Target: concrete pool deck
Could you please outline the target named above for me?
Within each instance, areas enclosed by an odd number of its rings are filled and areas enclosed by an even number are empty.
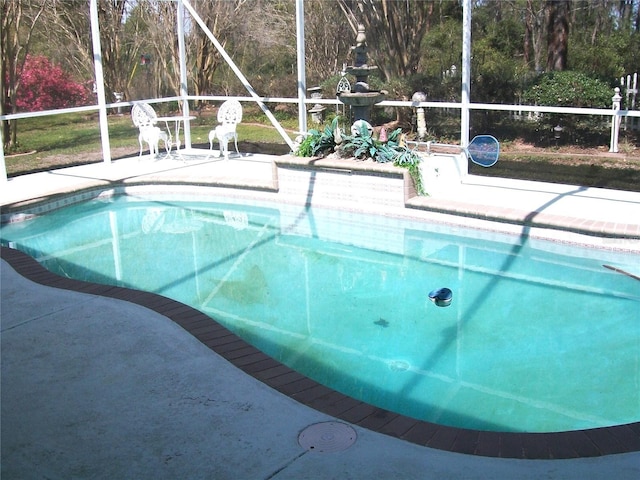
[[[1,265],[2,357],[2,474],[8,478],[253,478],[605,478],[637,478],[640,473],[640,456],[638,452],[565,460],[536,460],[491,458],[453,453],[424,447],[355,425],[358,440],[346,450],[330,453],[311,452],[298,445],[298,435],[307,425],[339,419],[308,407],[243,373],[170,319],[172,310],[191,315],[173,302],[164,301],[163,308],[156,308],[161,298],[135,303],[136,292],[129,293],[54,277],[17,252],[2,252],[27,279],[21,276],[4,260]],[[108,186],[134,176],[133,167],[141,167],[142,175],[166,175],[202,185],[205,172],[220,181],[224,166],[228,180],[246,188],[264,188],[272,173],[270,163],[253,160],[255,168],[248,172],[245,164],[202,164],[198,166],[173,162],[155,162],[163,171],[150,173],[145,162],[81,167],[10,180],[2,193],[2,205],[21,203],[35,197],[51,197],[85,187],[89,182],[104,182]],[[631,212],[639,212],[640,194],[620,194],[612,202],[632,205]],[[630,237],[619,237],[620,246],[637,242]],[[588,218],[595,210],[589,209],[579,213]],[[629,218],[620,217],[619,223],[629,223]]]
[[[449,184],[427,197],[407,196],[405,191],[404,210],[422,214],[447,214],[457,222],[473,226],[474,221],[494,221],[502,228],[513,233],[530,233],[531,229],[545,230],[554,239],[566,241],[571,232],[596,238],[596,246],[615,249],[620,248],[640,251],[640,193],[596,188],[475,176],[468,175],[461,184]],[[148,156],[120,159],[109,164],[101,163],[66,168],[10,178],[0,191],[0,205],[4,222],[12,211],[22,211],[34,205],[53,202],[56,198],[81,190],[160,184],[178,186],[194,185],[236,190],[268,198],[278,194],[279,187],[278,168],[283,167],[293,170],[306,167],[328,172],[344,168],[348,175],[357,170],[383,175],[398,169],[390,165],[342,160],[312,160],[296,157],[247,154],[240,157],[233,156],[228,160],[208,156],[200,150],[183,160],[171,159],[150,160]],[[340,206],[343,200],[337,200],[335,204]]]

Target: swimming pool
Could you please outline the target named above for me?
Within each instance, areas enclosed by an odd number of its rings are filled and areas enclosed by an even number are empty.
[[[441,424],[500,431],[559,431],[627,423],[640,418],[639,281],[621,272],[637,273],[637,257],[620,252],[609,252],[436,224],[274,204],[251,207],[237,203],[199,203],[114,197],[59,210],[30,221],[3,226],[2,241],[27,252],[55,273],[96,282],[129,286],[159,293],[201,309],[273,357],[328,386],[383,408]],[[438,309],[426,295],[439,286],[452,288],[452,306]]]

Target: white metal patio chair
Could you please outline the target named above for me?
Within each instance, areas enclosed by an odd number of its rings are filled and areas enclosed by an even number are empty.
[[[159,141],[163,140],[167,154],[168,156],[170,149],[170,141],[167,133],[155,124],[157,115],[152,106],[146,103],[139,102],[134,104],[131,111],[132,120],[134,124],[139,130],[139,134],[138,138],[140,146],[140,157],[142,156],[143,148],[143,143],[148,143],[150,155],[155,158],[159,152]]]
[[[238,100],[226,100],[220,107],[218,111],[217,118],[219,125],[209,132],[210,150],[213,150],[213,141],[217,138],[219,143],[222,155],[227,159],[229,155],[228,148],[228,143],[233,137],[236,151],[239,154],[237,141],[238,139],[236,127],[242,121],[242,106]]]

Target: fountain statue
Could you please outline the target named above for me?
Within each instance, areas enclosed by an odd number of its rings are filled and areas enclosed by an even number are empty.
[[[369,85],[367,80],[369,75],[377,70],[378,66],[368,66],[367,52],[365,28],[362,24],[359,24],[356,39],[356,45],[350,48],[354,54],[354,65],[346,67],[345,72],[355,76],[356,81],[350,92],[338,92],[338,98],[342,103],[351,107],[354,119],[354,123],[361,120],[369,123],[371,107],[379,102],[383,101],[387,92],[383,90],[377,91],[369,89]]]

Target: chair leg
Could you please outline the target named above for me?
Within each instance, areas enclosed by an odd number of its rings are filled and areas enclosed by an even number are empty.
[[[162,139],[164,143],[166,154],[165,158],[169,157],[171,148],[171,143],[169,140],[168,136],[165,132],[161,132],[160,135],[160,139]],[[159,141],[158,143],[158,155],[159,153]]]
[[[228,145],[228,139],[225,135],[220,141],[221,154],[223,154],[224,158],[227,159],[229,158]]]
[[[162,137],[161,132],[159,128],[156,127],[154,128],[145,129],[139,133],[140,153],[140,158],[142,155],[144,142],[148,144],[150,156],[154,158],[158,157],[159,151],[159,142]],[[167,148],[167,144],[165,140],[165,148]]]
[[[237,135],[234,135],[234,139],[235,147],[237,154],[240,155],[238,147],[237,139]]]
[[[151,157],[155,159],[158,157],[159,151],[159,138],[155,135],[151,135],[147,140],[149,147],[149,152]]]

